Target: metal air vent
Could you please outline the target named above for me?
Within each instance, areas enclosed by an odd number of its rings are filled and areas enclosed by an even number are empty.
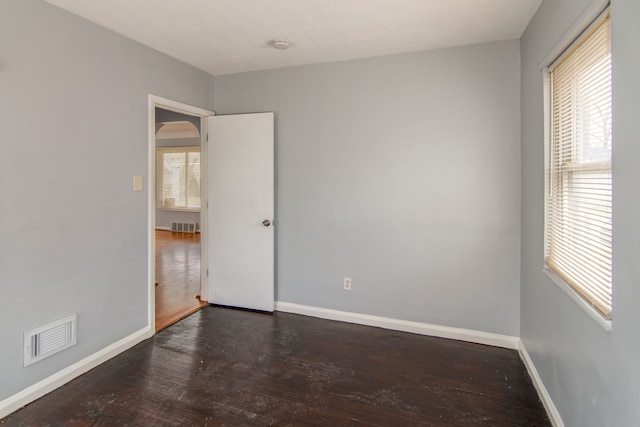
[[[196,233],[197,228],[195,223],[172,222],[171,225],[171,231],[174,232],[195,233]]]
[[[23,366],[28,366],[40,360],[50,356],[71,346],[76,344],[76,323],[77,317],[75,314],[67,317],[37,328],[24,333],[24,361]]]

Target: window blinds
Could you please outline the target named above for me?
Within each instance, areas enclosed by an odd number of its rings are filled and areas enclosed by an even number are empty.
[[[612,139],[612,109],[610,23],[607,11],[550,67],[551,100],[550,135],[547,153],[546,264],[607,319],[611,319],[612,301],[612,184],[611,161]]]

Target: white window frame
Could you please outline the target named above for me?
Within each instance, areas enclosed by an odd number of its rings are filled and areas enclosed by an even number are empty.
[[[192,212],[200,212],[200,208],[195,208],[175,206],[167,207],[163,205],[163,154],[166,153],[201,153],[201,149],[200,146],[187,146],[183,147],[156,147],[156,207],[158,210],[169,211]],[[188,204],[188,179],[185,177],[185,204]],[[185,171],[187,170],[185,165]]]
[[[574,49],[574,45],[579,45],[592,34],[592,30],[600,25],[609,15],[609,10],[606,6],[603,11],[601,6],[594,15],[592,11],[590,16],[582,19],[579,29],[573,28],[559,48],[555,49],[552,57],[544,61],[543,68],[544,72],[545,98],[545,219],[544,231],[545,235],[544,247],[545,257],[544,272],[573,300],[584,310],[601,326],[609,332],[612,328],[612,310],[607,313],[595,307],[574,284],[569,284],[564,275],[549,264],[547,260],[550,236],[548,227],[550,203],[549,197],[551,176],[550,167],[551,160],[550,155],[552,140],[552,88],[551,76],[550,72],[551,66],[565,55],[570,54]]]

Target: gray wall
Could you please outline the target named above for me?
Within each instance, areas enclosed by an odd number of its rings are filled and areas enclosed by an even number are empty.
[[[640,336],[638,329],[640,314],[637,305],[640,300],[640,272],[638,258],[640,247],[640,206],[637,187],[640,180],[640,170],[636,164],[640,156],[640,146],[637,133],[640,65],[640,27],[638,23],[640,4],[637,0],[612,0],[614,115],[614,284],[613,331],[607,333],[542,272],[543,254],[544,165],[543,160],[543,82],[539,64],[589,6],[590,0],[546,0],[522,38],[522,235],[521,336],[566,425],[579,427],[640,426],[640,407],[637,402],[640,395]]]
[[[0,3],[0,137],[3,151],[0,157],[0,183],[2,190],[0,224],[0,400],[7,397],[147,325],[147,222],[148,208],[147,155],[147,110],[149,93],[206,108],[212,108],[213,80],[211,76],[39,0],[5,0]],[[78,313],[78,345],[27,368],[22,367],[22,332],[73,313]],[[133,175],[143,175],[145,190],[139,194],[132,191]]]
[[[518,40],[371,59],[223,76],[215,79],[215,109],[217,114],[264,111],[276,111],[277,300],[295,303],[518,336],[519,332],[520,166],[520,78]],[[353,278],[353,291],[347,292],[341,288],[343,275]]]

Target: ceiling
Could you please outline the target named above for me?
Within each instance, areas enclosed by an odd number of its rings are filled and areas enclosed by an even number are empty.
[[[156,123],[156,140],[175,139],[183,139],[198,138],[200,137],[200,133],[194,124],[186,121],[175,121],[171,122],[166,122]]]
[[[51,3],[214,75],[354,59],[519,38],[540,4],[542,0],[179,0],[45,0]],[[275,50],[270,43],[277,38],[287,38],[291,44],[289,50]]]

